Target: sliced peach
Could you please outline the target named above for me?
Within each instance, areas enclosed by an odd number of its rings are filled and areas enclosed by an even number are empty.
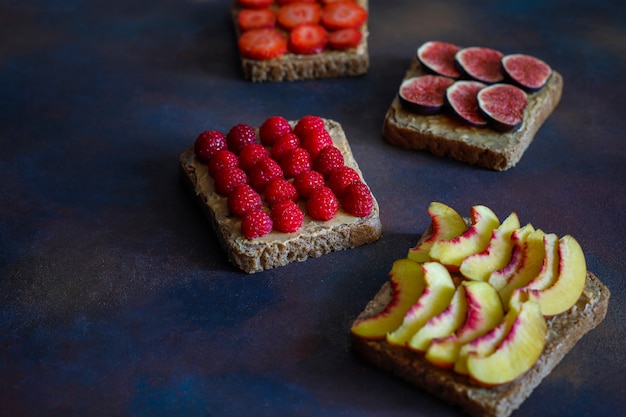
[[[391,283],[393,290],[392,299],[382,311],[374,316],[356,321],[352,326],[351,331],[354,335],[367,339],[384,339],[387,333],[395,329],[400,326],[406,313],[417,301],[425,288],[424,273],[421,265],[409,259],[399,259],[394,262],[392,268],[389,273]]]
[[[465,286],[459,285],[456,290],[449,305],[444,311],[430,319],[411,339],[408,344],[409,348],[419,352],[425,352],[433,339],[446,337],[455,332],[464,322],[467,314],[468,304],[465,292]]]
[[[499,227],[500,223],[497,217],[492,210],[485,206],[481,205],[471,207],[472,225],[462,234],[454,239],[444,240],[434,242],[431,248],[430,253],[431,258],[440,262],[453,271],[457,271],[463,260],[469,256],[483,251],[489,243],[491,236],[493,230]]]
[[[463,260],[460,266],[460,272],[468,279],[483,281],[487,281],[492,272],[505,267],[510,260],[513,243],[511,239],[511,235],[515,230],[520,228],[520,224],[519,219],[516,213],[511,213],[502,223],[498,228],[493,230],[489,245],[481,252],[470,256]]]
[[[429,253],[430,249],[435,241],[452,239],[462,234],[467,228],[465,221],[454,209],[442,203],[436,202],[431,202],[428,209],[428,214],[431,219],[431,233],[429,237],[409,250],[408,254],[408,258],[419,262],[426,262],[431,261]]]
[[[559,240],[558,251],[559,260],[558,275],[555,282],[552,286],[542,290],[534,289],[528,290],[530,299],[536,301],[540,304],[543,315],[547,316],[551,316],[559,314],[567,310],[573,306],[579,298],[583,290],[587,273],[585,256],[579,243],[571,235],[566,235]]]
[[[449,273],[443,265],[433,262],[427,262],[422,265],[426,287],[416,303],[411,307],[404,317],[401,325],[393,331],[387,334],[387,340],[390,344],[398,346],[405,346],[417,331],[432,317],[442,312],[449,305],[455,291],[455,286]]]
[[[510,330],[502,342],[493,353],[482,356],[475,352],[468,355],[467,362],[467,367],[470,377],[484,385],[491,386],[509,382],[523,374],[533,366],[541,354],[545,344],[547,329],[547,325],[539,304],[533,301],[528,301],[521,304],[519,311]]]
[[[558,248],[559,244],[559,240],[557,235],[553,233],[544,235],[544,248],[545,256],[539,274],[524,287],[521,289],[535,289],[539,290],[547,288],[555,283],[558,276],[559,260]]]
[[[425,354],[426,359],[438,366],[446,368],[453,367],[459,353],[461,346],[486,333],[500,323],[504,314],[499,295],[488,283],[480,281],[465,281],[461,284],[466,287],[466,295],[468,303],[468,311],[466,319],[457,331],[449,336],[438,339],[433,339]]]

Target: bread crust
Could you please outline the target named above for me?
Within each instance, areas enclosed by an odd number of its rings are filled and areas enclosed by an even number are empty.
[[[289,52],[280,57],[267,60],[256,60],[247,58],[239,54],[244,78],[249,81],[256,82],[276,82],[364,75],[369,70],[368,34],[368,21],[361,26],[362,39],[357,47],[345,51],[327,50],[321,53],[312,55],[298,55]],[[238,15],[241,10],[237,0],[233,0],[231,10],[236,39],[241,35],[238,25]],[[368,10],[368,0],[356,0],[357,4]]]
[[[493,387],[484,387],[472,381],[470,377],[432,365],[421,355],[410,350],[391,346],[384,340],[365,340],[352,334],[352,348],[360,357],[374,365],[392,373],[447,402],[461,408],[469,415],[479,417],[506,417],[519,407],[538,385],[585,334],[597,326],[605,317],[611,292],[593,273],[588,272],[584,290],[577,303],[569,310],[559,315],[547,319],[548,328],[545,347],[541,356],[531,369],[511,382]],[[367,305],[357,320],[372,316],[381,311],[391,299],[393,290],[390,283],[386,282],[377,294]]]
[[[562,95],[563,77],[554,70],[546,85],[538,91],[528,95],[528,105],[525,110],[523,123],[518,130],[504,133],[485,127],[476,127],[465,124],[446,112],[436,115],[420,115],[409,112],[403,108],[397,93],[385,116],[382,131],[384,139],[394,145],[410,149],[427,150],[436,155],[499,171],[507,170],[517,164],[532,141],[536,133],[558,104]],[[428,73],[414,56],[403,80]]]
[[[254,273],[296,262],[301,262],[309,258],[321,256],[330,252],[352,248],[376,241],[382,234],[378,202],[372,194],[373,206],[370,216],[361,218],[352,216],[340,209],[333,220],[326,222],[312,220],[307,214],[301,231],[289,234],[273,232],[264,237],[251,240],[243,237],[240,231],[240,220],[230,215],[227,206],[227,198],[219,195],[215,192],[212,178],[208,175],[206,164],[202,164],[195,156],[194,150],[191,146],[180,155],[180,165],[184,182],[197,198],[211,226],[215,231],[221,245],[231,262],[247,273]],[[345,134],[340,124],[332,120],[324,119],[334,143],[342,152],[345,164],[355,169],[365,184],[363,176],[353,156]]]

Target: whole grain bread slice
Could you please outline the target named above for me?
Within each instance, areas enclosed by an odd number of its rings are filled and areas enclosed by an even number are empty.
[[[245,79],[254,82],[276,82],[338,77],[357,76],[367,73],[369,66],[368,36],[369,32],[367,22],[360,27],[362,38],[357,47],[346,50],[335,50],[327,49],[321,53],[310,55],[301,55],[288,52],[281,57],[265,60],[257,60],[244,57],[240,54],[243,75]],[[233,0],[231,10],[232,19],[237,40],[241,34],[238,24],[238,15],[242,9],[237,0]],[[368,0],[354,0],[359,5],[368,11]],[[278,7],[274,5],[274,10]]]
[[[247,273],[254,273],[286,265],[293,262],[302,262],[309,258],[321,256],[330,252],[352,248],[376,241],[382,234],[378,202],[372,194],[373,206],[371,213],[366,217],[354,217],[340,208],[334,218],[328,221],[315,221],[306,214],[302,229],[298,232],[286,234],[274,231],[267,235],[256,239],[246,239],[240,231],[241,220],[230,214],[227,205],[227,198],[216,193],[213,180],[209,174],[207,166],[196,158],[192,146],[179,156],[183,180],[197,198],[230,261]],[[343,153],[345,165],[356,170],[365,184],[363,175],[354,157],[342,126],[336,121],[324,119],[327,128],[333,140],[333,144]]]
[[[410,112],[403,108],[397,93],[385,116],[382,131],[383,138],[391,144],[409,149],[426,150],[438,156],[445,157],[490,169],[500,171],[509,169],[517,164],[541,127],[560,101],[563,87],[563,77],[554,70],[546,85],[538,91],[528,95],[528,105],[524,112],[524,119],[520,128],[514,131],[503,133],[487,127],[475,127],[463,123],[447,112],[435,115],[422,115]],[[427,70],[419,63],[417,56],[413,58],[403,80],[417,76],[427,74]]]

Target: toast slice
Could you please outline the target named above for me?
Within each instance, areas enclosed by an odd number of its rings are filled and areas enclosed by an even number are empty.
[[[359,29],[362,36],[357,47],[344,50],[336,50],[326,49],[321,53],[310,55],[301,55],[288,52],[280,57],[266,60],[257,60],[244,57],[240,54],[243,75],[246,80],[254,82],[275,82],[327,78],[351,76],[358,76],[367,73],[369,66],[368,37],[369,36],[367,20]],[[231,13],[237,40],[241,35],[238,23],[238,16],[242,9],[236,0],[232,0]],[[354,0],[359,5],[368,11],[368,0]],[[278,6],[274,4],[272,8],[277,11]]]
[[[499,171],[507,170],[517,164],[532,141],[536,133],[552,112],[560,101],[563,87],[563,77],[554,70],[546,85],[536,92],[528,95],[528,105],[525,110],[522,126],[517,130],[504,133],[485,127],[476,127],[464,124],[448,113],[433,115],[421,115],[409,112],[403,108],[397,93],[385,116],[382,132],[384,139],[391,144],[410,149],[427,150],[436,155]],[[403,80],[428,73],[415,56],[414,56]]]
[[[543,352],[536,363],[525,373],[511,382],[493,387],[486,387],[478,384],[469,377],[431,364],[424,356],[409,349],[392,346],[385,340],[367,340],[352,334],[352,347],[355,353],[366,361],[384,370],[391,372],[415,386],[436,396],[442,400],[463,410],[469,415],[477,417],[506,417],[516,410],[540,383],[584,335],[601,323],[606,314],[610,296],[610,291],[594,274],[588,271],[583,291],[577,302],[568,310],[558,315],[546,319],[548,327],[546,341]],[[385,309],[392,299],[394,289],[389,281],[383,285],[375,296],[358,316],[355,321],[374,316]],[[428,229],[420,241],[428,237],[432,229]]]
[[[227,198],[218,194],[215,190],[213,180],[209,174],[207,166],[196,158],[192,146],[180,155],[180,164],[185,182],[196,196],[230,261],[247,273],[254,273],[323,255],[335,251],[352,248],[375,241],[381,236],[382,228],[379,216],[379,205],[372,194],[373,206],[370,215],[366,217],[354,217],[340,208],[333,219],[326,221],[315,221],[306,214],[302,228],[298,232],[286,234],[274,231],[265,236],[253,239],[244,238],[240,230],[241,221],[230,214],[227,205]],[[344,164],[356,170],[365,184],[364,178],[353,155],[344,131],[339,123],[328,119],[323,119],[336,147],[341,150],[344,157]],[[301,200],[300,206],[305,207]]]

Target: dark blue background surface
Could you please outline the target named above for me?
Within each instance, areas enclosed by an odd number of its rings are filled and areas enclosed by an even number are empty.
[[[363,77],[273,84],[253,84],[242,80],[227,0],[0,1],[0,416],[247,416],[252,415],[405,416],[460,415],[456,410],[355,358],[349,350],[349,324],[386,279],[392,262],[406,253],[429,223],[425,210],[433,199],[447,203],[466,216],[473,204],[488,204],[502,220],[515,209],[521,221],[560,235],[571,233],[585,249],[588,265],[613,291],[606,321],[585,337],[527,400],[515,416],[623,416],[626,409],[626,295],[624,249],[626,198],[626,88],[626,20],[621,2],[513,1],[372,1],[370,7],[370,72]],[[177,157],[204,128],[227,130],[236,123],[258,124],[276,113],[292,120],[309,113],[335,119],[343,125],[364,175],[380,203],[384,237],[373,244],[250,276],[230,266],[197,206],[181,185]],[[545,60],[564,76],[565,86],[561,103],[543,127],[517,167],[505,172],[493,172],[387,145],[380,135],[383,118],[417,45],[433,39],[532,54]]]

